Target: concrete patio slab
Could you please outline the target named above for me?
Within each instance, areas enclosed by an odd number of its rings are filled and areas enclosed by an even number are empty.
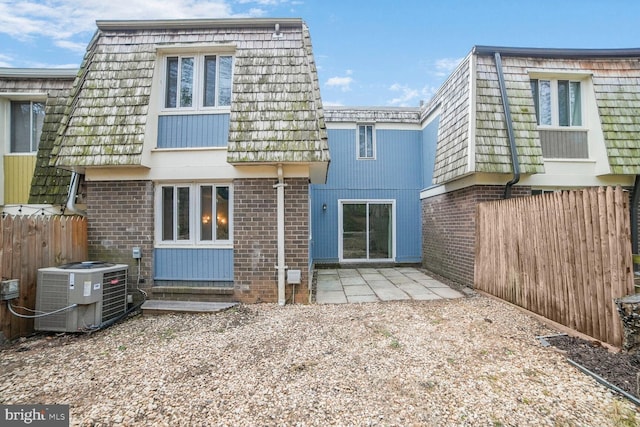
[[[379,289],[375,291],[379,299],[383,301],[409,300],[412,298],[398,288],[393,289],[389,289]]]
[[[428,293],[421,294],[411,295],[411,298],[415,300],[427,301],[432,300],[437,300],[446,299],[432,292],[428,292]]]
[[[343,290],[343,286],[340,280],[322,280],[318,279],[318,289],[324,291],[341,291]]]
[[[336,304],[347,303],[347,299],[343,291],[321,291],[319,290],[316,296],[316,302],[320,304]]]
[[[385,276],[387,280],[391,281],[394,285],[398,286],[402,284],[412,284],[417,283],[417,281],[412,279],[407,276],[403,275],[399,276]]]
[[[338,269],[337,271],[339,276],[342,278],[343,277],[357,277],[361,276],[357,269]]]
[[[416,283],[410,284],[401,284],[397,287],[406,293],[412,298],[418,300],[425,300],[442,299],[442,297],[438,295],[421,285]]]
[[[382,274],[375,272],[377,273],[362,273],[362,278],[368,282],[372,281],[376,281],[387,280]]]
[[[461,298],[465,295],[457,291],[447,287],[446,288],[442,287],[437,287],[435,288],[431,288],[430,290],[434,293],[444,298],[450,299]]]
[[[373,289],[382,289],[391,288],[389,287],[395,288],[395,285],[390,281],[384,278],[384,277],[379,276],[372,279],[367,280],[367,284]]]
[[[357,271],[361,274],[375,273],[377,274],[380,272],[377,270],[379,269],[366,267],[362,268],[363,267],[357,269]]]
[[[332,275],[336,275],[338,274],[338,270],[336,269],[318,269],[317,272],[318,276]]]
[[[344,288],[344,292],[347,297],[352,296],[354,296],[359,295],[357,296],[370,295],[375,296],[374,292],[372,290],[368,285],[364,284],[363,285],[351,286],[345,286]]]
[[[430,300],[456,298],[462,298],[463,294],[432,278],[416,268],[410,267],[401,267],[369,268],[358,268],[318,269],[317,277],[316,304],[360,303],[401,300]]]
[[[358,295],[348,296],[347,299],[349,303],[364,303],[375,302],[379,301],[378,297],[374,294],[370,294],[372,295]]]
[[[341,280],[342,285],[346,286],[361,285],[366,285],[367,283],[363,277],[359,276],[350,277],[346,276],[348,277],[343,277]]]
[[[428,288],[448,288],[450,287],[437,280],[433,279],[428,279],[426,280],[422,280],[418,282]]]

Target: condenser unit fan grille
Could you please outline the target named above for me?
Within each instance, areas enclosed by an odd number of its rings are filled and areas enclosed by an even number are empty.
[[[102,321],[107,322],[113,320],[122,315],[126,308],[127,270],[119,270],[121,271],[105,272],[103,276],[103,283],[102,287],[103,291],[102,316]]]

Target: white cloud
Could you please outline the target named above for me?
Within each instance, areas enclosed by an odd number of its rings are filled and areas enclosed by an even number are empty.
[[[399,93],[399,95],[389,101],[389,105],[396,106],[407,106],[414,102],[420,95],[420,91],[416,89],[413,89],[406,85],[402,85],[398,83],[395,83],[389,87],[390,91]]]
[[[323,107],[339,107],[344,106],[344,103],[343,103],[339,101],[323,101]]]
[[[54,44],[59,47],[75,52],[82,53],[87,49],[87,43],[83,42],[75,42],[68,40],[56,40]]]
[[[237,0],[237,3],[242,4],[249,4],[253,3],[258,4],[262,6],[276,6],[280,4],[285,4],[289,2],[286,0]]]
[[[324,84],[329,87],[336,87],[345,92],[351,90],[350,86],[353,81],[353,77],[332,77],[327,80],[328,81]]]
[[[253,8],[243,14],[233,13],[229,0],[173,0],[169,3],[165,0],[84,0],[81,4],[76,0],[50,0],[43,2],[36,0],[28,0],[17,5],[5,0],[0,0],[0,32],[22,41],[32,40],[38,37],[50,38],[55,45],[74,51],[86,48],[86,36],[81,44],[77,37],[93,33],[96,29],[95,20],[143,19],[225,18],[247,16],[262,16],[267,12],[258,8]],[[259,0],[253,2],[262,5],[272,5],[274,0]]]
[[[442,58],[435,61],[435,75],[439,77],[445,77],[451,74],[464,58]]]
[[[440,87],[432,86],[428,86],[430,85],[423,87],[420,92],[421,94],[421,98],[426,102],[428,102],[435,94],[439,88]]]
[[[6,55],[0,54],[0,67],[12,67],[11,61],[14,59]]]

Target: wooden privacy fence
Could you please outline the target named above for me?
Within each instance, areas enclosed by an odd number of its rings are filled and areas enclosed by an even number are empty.
[[[477,206],[476,228],[475,287],[481,290],[599,340],[620,347],[623,339],[622,325],[613,300],[634,292],[628,194],[620,188],[601,187],[483,203]]]
[[[13,216],[9,215],[0,219],[0,279],[19,279],[20,294],[18,299],[11,300],[12,305],[35,309],[37,277],[37,272],[39,268],[61,265],[69,262],[86,260],[88,255],[87,220],[78,216]],[[33,331],[33,320],[19,318],[9,313],[6,301],[0,301],[0,343],[5,339],[11,339],[29,334]]]

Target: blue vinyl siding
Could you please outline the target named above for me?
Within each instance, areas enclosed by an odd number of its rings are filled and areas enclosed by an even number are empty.
[[[421,187],[421,154],[422,132],[409,130],[376,130],[376,160],[357,160],[355,127],[353,130],[328,130],[328,139],[331,156],[331,163],[325,188],[398,189],[417,188]]]
[[[338,199],[374,200],[379,199],[396,200],[396,248],[395,261],[400,262],[421,262],[421,238],[420,198],[418,193],[422,187],[423,177],[422,163],[423,157],[423,132],[418,130],[376,130],[376,160],[357,160],[355,125],[353,130],[328,129],[328,141],[332,159],[326,185],[311,185],[312,213],[312,258],[317,263],[338,262]],[[327,204],[327,209],[323,210],[323,204]]]
[[[433,120],[423,129],[422,156],[423,171],[422,178],[422,187],[427,188],[432,186],[433,172],[434,172],[437,143],[438,133],[438,129],[440,118],[439,116]]]
[[[233,249],[201,248],[156,248],[154,251],[154,280],[217,281],[233,281]]]
[[[208,147],[225,147],[228,145],[229,125],[229,114],[199,114],[197,115],[167,115],[159,116],[158,125],[158,137],[157,148],[185,148]]]
[[[421,262],[421,230],[419,190],[359,190],[337,189],[322,189],[317,186],[312,191],[313,202],[312,207],[312,255],[315,263],[338,262],[338,199],[358,199],[362,200],[379,199],[395,200],[396,206],[396,252],[395,261],[400,262]],[[327,209],[323,211],[323,204],[327,204]]]

